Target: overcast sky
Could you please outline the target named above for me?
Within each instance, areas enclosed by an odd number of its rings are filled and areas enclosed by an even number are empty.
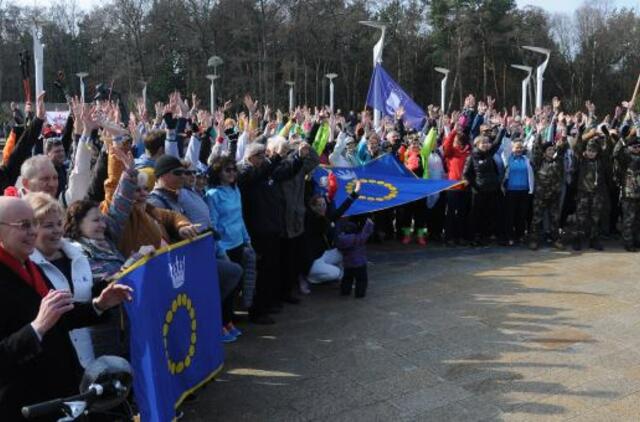
[[[583,0],[517,0],[517,4],[520,6],[531,5],[541,7],[552,13],[560,12],[570,14],[585,1]],[[640,0],[609,0],[612,4],[620,7],[625,6],[635,8],[640,11]],[[28,5],[32,6],[36,5],[45,5],[52,4],[54,0],[9,0],[14,3],[22,5]],[[84,10],[87,10],[96,5],[102,2],[102,0],[78,0],[79,3]]]

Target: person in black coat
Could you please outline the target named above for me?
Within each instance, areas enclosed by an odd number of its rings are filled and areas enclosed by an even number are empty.
[[[44,274],[28,257],[34,248],[36,235],[33,211],[24,200],[12,197],[0,197],[0,420],[4,422],[22,421],[21,407],[52,399],[77,394],[82,371],[68,334],[69,330],[101,322],[102,312],[131,298],[131,289],[125,285],[112,284],[90,303],[74,303],[70,291],[55,290]],[[57,414],[44,419],[49,421]]]
[[[472,207],[471,212],[472,226],[475,236],[474,243],[479,246],[487,241],[495,226],[499,192],[501,188],[501,184],[499,172],[494,156],[499,149],[506,131],[502,128],[497,135],[492,133],[490,128],[483,125],[481,129],[482,134],[475,138],[472,153],[467,159],[463,172],[464,179],[472,187]]]
[[[267,314],[280,305],[281,275],[280,263],[281,257],[281,248],[280,239],[285,229],[284,209],[285,203],[279,183],[295,176],[302,167],[303,159],[309,152],[309,145],[305,143],[301,144],[298,151],[284,159],[276,152],[272,152],[270,156],[266,158],[264,146],[254,142],[247,147],[243,158],[238,167],[238,185],[242,194],[243,217],[257,256],[257,271],[256,290],[253,305],[249,312],[249,321],[260,324],[273,324],[274,322]]]

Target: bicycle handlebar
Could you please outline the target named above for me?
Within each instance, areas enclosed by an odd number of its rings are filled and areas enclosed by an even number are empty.
[[[70,402],[79,401],[88,403],[102,394],[103,390],[103,385],[92,385],[89,390],[85,393],[65,398],[61,398],[22,407],[21,412],[26,419],[29,419],[52,414],[57,411],[62,412],[67,405],[65,403]]]

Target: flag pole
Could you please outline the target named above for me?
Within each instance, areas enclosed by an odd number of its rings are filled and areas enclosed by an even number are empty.
[[[378,42],[374,45],[373,50],[373,64],[374,72],[377,65],[382,63],[382,55],[384,46],[384,42],[386,33],[386,25],[383,23],[371,21],[360,21],[359,23],[362,25],[367,26],[381,30],[381,36]],[[380,123],[381,113],[378,109],[374,109],[374,128],[378,127]]]
[[[636,102],[638,92],[640,88],[640,76],[639,74],[632,97],[631,102],[630,100],[629,105],[625,119],[626,121],[629,117],[630,111],[635,105],[635,100]]]

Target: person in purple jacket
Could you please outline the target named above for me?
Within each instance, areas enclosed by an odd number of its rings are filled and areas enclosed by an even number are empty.
[[[347,221],[339,225],[336,246],[343,255],[344,274],[341,283],[341,294],[344,296],[349,296],[352,290],[354,279],[355,281],[355,298],[362,298],[366,295],[366,291],[368,283],[366,251],[366,242],[372,233],[375,225],[371,219],[367,219],[362,230],[355,222]]]

